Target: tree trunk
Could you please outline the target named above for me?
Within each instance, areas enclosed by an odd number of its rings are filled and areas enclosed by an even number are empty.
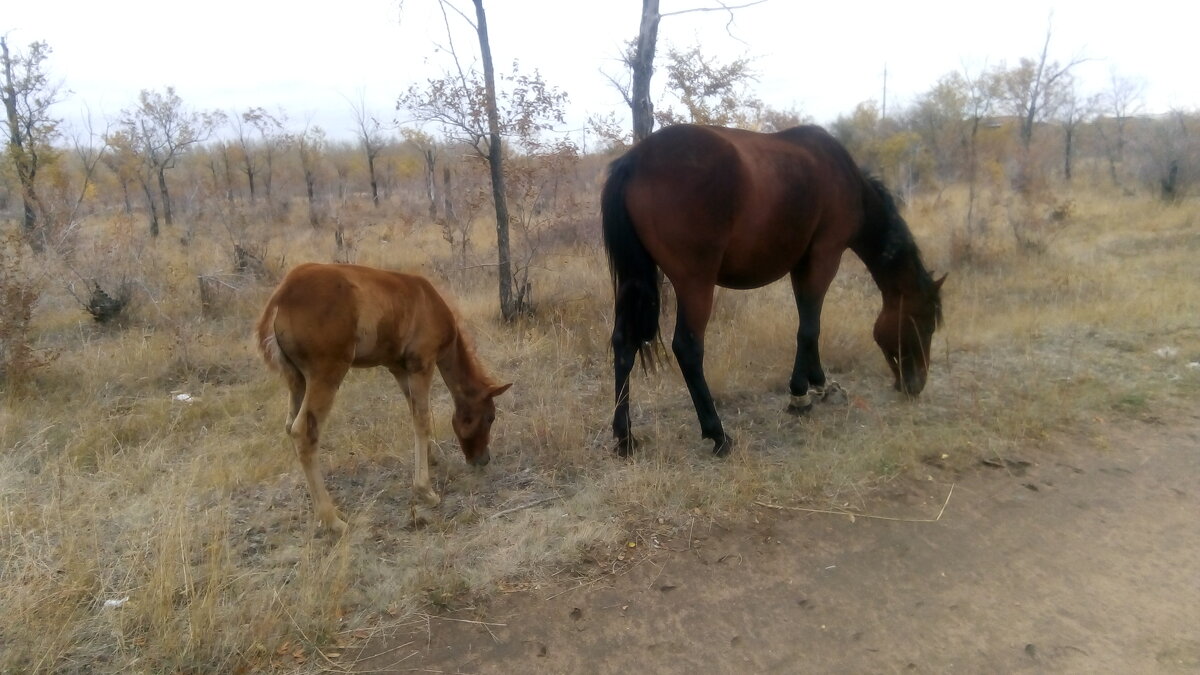
[[[643,0],[642,14],[637,42],[631,64],[632,80],[630,101],[633,125],[633,139],[635,143],[650,135],[654,128],[653,107],[650,95],[650,82],[652,78],[658,28],[661,16],[659,12],[659,0]]]
[[[147,201],[148,208],[150,213],[150,235],[155,238],[159,235],[159,223],[157,206],[155,201],[153,192],[151,188],[150,183],[143,178],[140,182],[143,188]]]
[[[451,171],[449,165],[443,165],[443,176],[442,180],[443,186],[443,208],[446,220],[452,224],[457,220],[452,206],[451,196]]]
[[[1065,131],[1064,146],[1064,178],[1067,183],[1071,182],[1072,178],[1072,160],[1074,133],[1075,130],[1073,125],[1066,127]]]
[[[23,206],[23,230],[31,246],[38,251],[42,250],[41,242],[34,236],[37,226],[36,197],[34,187],[34,175],[36,168],[32,165],[29,155],[31,149],[27,147],[21,132],[21,125],[17,107],[17,96],[11,60],[6,40],[0,39],[4,67],[3,98],[9,132],[9,141],[8,154],[20,184]]]
[[[506,320],[512,320],[521,309],[513,295],[513,284],[510,253],[509,230],[510,219],[507,205],[501,141],[492,57],[490,51],[483,0],[473,0],[477,16],[477,28],[484,70],[489,136],[488,159],[496,217],[498,257],[499,298],[502,317]]]
[[[157,170],[158,185],[162,200],[164,217],[164,221],[167,226],[173,225],[173,216],[171,204],[165,176],[165,167],[159,166]],[[155,230],[158,230],[156,225]]]
[[[380,204],[377,176],[375,166],[375,156],[373,152],[368,149],[368,160],[369,178],[373,205],[377,208]]]
[[[120,186],[121,184],[124,208],[124,212],[126,216],[132,216],[132,206],[129,188],[129,181],[125,178],[119,178]]]
[[[314,228],[318,227],[319,223],[315,201],[315,174],[311,168],[305,168],[304,171],[310,226]]]
[[[251,206],[256,203],[256,190],[255,171],[248,157],[244,161],[244,172],[247,176],[250,201]]]
[[[427,195],[429,200],[429,217],[431,222],[436,222],[437,216],[435,182],[435,157],[432,148],[426,148],[424,152]]]

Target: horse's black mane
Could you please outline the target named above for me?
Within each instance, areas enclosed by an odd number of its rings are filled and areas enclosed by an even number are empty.
[[[908,267],[913,271],[921,294],[936,299],[936,318],[939,325],[942,321],[941,303],[934,279],[924,264],[921,253],[909,227],[901,214],[893,194],[879,178],[864,172],[863,177],[867,188],[864,192],[864,210],[866,214],[863,230],[854,248],[870,268],[872,260],[882,268],[895,271]],[[872,205],[872,197],[879,201]]]

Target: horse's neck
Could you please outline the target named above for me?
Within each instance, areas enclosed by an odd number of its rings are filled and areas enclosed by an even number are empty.
[[[921,266],[919,255],[911,235],[902,223],[888,222],[884,224],[865,225],[856,243],[850,247],[862,261],[878,287],[885,297],[904,294],[914,290],[918,283],[917,277]]]

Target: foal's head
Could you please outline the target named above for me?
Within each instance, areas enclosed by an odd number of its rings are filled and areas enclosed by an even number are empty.
[[[915,397],[923,390],[926,382],[930,358],[930,346],[934,330],[942,323],[942,309],[939,290],[947,277],[943,276],[935,281],[926,276],[923,281],[917,284],[918,291],[913,293],[886,295],[884,306],[877,319],[874,329],[874,338],[882,350],[895,378],[894,389]]]
[[[456,407],[452,422],[453,429],[460,442],[466,461],[473,466],[486,466],[490,461],[489,441],[491,428],[495,418],[496,407],[493,400],[512,386],[508,384],[489,386],[480,394],[469,396],[459,401]]]

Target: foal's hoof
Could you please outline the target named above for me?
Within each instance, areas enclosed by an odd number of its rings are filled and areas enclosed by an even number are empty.
[[[326,527],[339,538],[345,535],[348,531],[348,526],[345,521],[335,516],[333,520],[327,523]]]
[[[418,503],[430,508],[437,507],[440,503],[440,497],[430,488],[424,489],[414,488],[413,494],[414,498],[414,503]]]
[[[433,522],[433,514],[427,509],[413,503],[410,507],[410,522],[409,527],[412,529],[421,529]]]

